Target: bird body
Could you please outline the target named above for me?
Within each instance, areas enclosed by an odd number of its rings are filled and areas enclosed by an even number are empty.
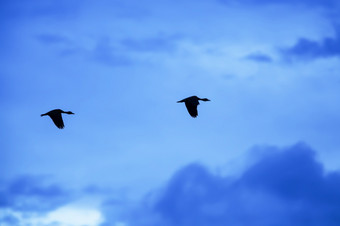
[[[74,114],[73,112],[69,111],[66,112],[60,109],[55,109],[53,110],[52,110],[44,114],[41,114],[41,116],[43,116],[47,115],[52,119],[54,123],[59,129],[63,129],[64,127],[64,123],[62,117],[62,113],[69,114]]]
[[[200,104],[199,101],[199,100],[204,101],[210,101],[209,99],[205,98],[200,98],[196,96],[193,96],[189,97],[179,101],[177,101],[177,103],[181,103],[184,102],[187,109],[190,115],[195,118],[196,117],[198,116],[197,106]]]

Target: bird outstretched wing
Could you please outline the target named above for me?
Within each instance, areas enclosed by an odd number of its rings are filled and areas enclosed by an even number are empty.
[[[196,116],[197,118],[198,114],[197,108],[198,104],[191,101],[187,101],[186,100],[185,105],[190,115],[195,118]]]
[[[64,124],[61,113],[54,113],[56,114],[51,114],[50,116],[54,123],[59,129],[63,129],[64,128]]]

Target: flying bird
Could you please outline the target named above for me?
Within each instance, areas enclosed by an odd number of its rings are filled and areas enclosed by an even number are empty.
[[[52,110],[44,114],[41,114],[41,116],[45,116],[46,115],[50,116],[51,120],[52,119],[54,123],[59,129],[63,129],[64,127],[64,123],[62,117],[62,113],[69,114],[74,114],[73,112],[69,111],[66,112],[60,109],[55,109],[53,110]]]
[[[197,106],[200,104],[199,101],[199,100],[204,101],[210,101],[209,99],[205,98],[200,98],[196,96],[192,96],[190,97],[189,97],[179,101],[177,101],[177,103],[181,103],[184,102],[187,109],[190,115],[195,118],[198,116]]]

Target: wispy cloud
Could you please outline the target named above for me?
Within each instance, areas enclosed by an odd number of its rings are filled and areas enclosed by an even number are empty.
[[[67,44],[71,42],[71,40],[70,40],[65,36],[58,34],[44,33],[46,34],[43,34],[37,35],[37,39],[41,42],[45,44],[62,44],[66,43]]]
[[[167,51],[173,51],[176,47],[176,43],[174,42],[180,38],[177,36],[168,36],[170,37],[164,36],[157,36],[155,37],[154,37],[138,39],[127,38],[121,41],[122,46],[125,48],[132,51],[150,52]]]
[[[39,0],[34,2],[13,0],[14,1],[4,1],[1,3],[3,7],[0,7],[5,9],[3,15],[11,19],[24,18],[52,18],[62,20],[73,18],[78,14],[80,9],[82,5],[75,1],[67,1],[63,0],[59,1],[47,1],[49,2]]]
[[[133,213],[131,218],[127,220],[134,225],[195,225],[199,226],[214,225],[252,225],[256,226],[283,225],[299,226],[304,225],[338,225],[340,208],[338,204],[340,200],[340,172],[325,172],[323,165],[315,160],[315,151],[303,144],[298,144],[291,147],[278,151],[274,148],[263,148],[264,154],[262,158],[250,167],[237,179],[225,177],[211,173],[207,168],[199,164],[191,164],[183,168],[176,173],[155,201],[143,203],[141,209]]]
[[[258,52],[254,53],[252,53],[246,56],[245,59],[251,60],[253,61],[267,63],[272,62],[272,58],[268,55]]]

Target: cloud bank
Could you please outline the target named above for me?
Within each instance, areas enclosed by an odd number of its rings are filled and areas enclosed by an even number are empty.
[[[260,226],[280,225],[302,226],[325,225],[332,226],[339,225],[340,219],[340,172],[325,172],[323,165],[315,160],[315,151],[303,144],[298,144],[280,151],[264,148],[265,155],[258,161],[246,170],[238,179],[234,179],[214,174],[199,164],[191,164],[181,169],[173,176],[160,195],[153,201],[148,197],[139,210],[132,213],[127,221],[132,225],[194,226],[247,225]]]

